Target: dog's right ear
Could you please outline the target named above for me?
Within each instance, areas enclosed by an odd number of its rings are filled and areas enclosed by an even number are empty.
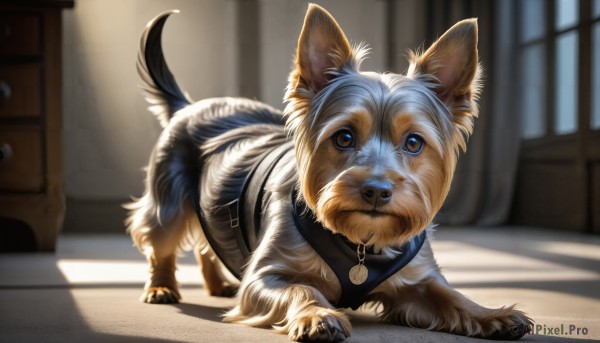
[[[338,68],[344,63],[350,59],[352,55],[352,49],[344,33],[334,18],[326,10],[319,6],[314,4],[310,4],[306,14],[304,24],[299,38],[295,63],[295,69],[290,76],[290,88],[298,89],[301,88],[308,91],[314,95],[316,93],[324,87],[331,77],[328,70]]]

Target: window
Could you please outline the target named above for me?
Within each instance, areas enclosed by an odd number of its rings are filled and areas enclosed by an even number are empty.
[[[559,135],[573,133],[577,131],[577,108],[578,85],[577,81],[578,63],[578,31],[569,31],[567,33],[557,36],[555,46],[556,51],[555,56],[555,94],[554,98],[555,102],[554,111],[554,132]]]
[[[521,31],[520,36],[522,44],[521,57],[521,70],[523,91],[521,104],[522,132],[524,139],[542,137],[546,131],[545,113],[546,111],[545,101],[546,95],[545,86],[546,82],[545,73],[545,59],[546,55],[545,30],[545,0],[531,0],[521,2],[521,19],[520,17]]]
[[[577,24],[579,20],[579,4],[577,0],[556,0],[556,8],[555,15],[556,21],[555,26],[557,30],[562,30],[570,28]]]
[[[517,96],[516,108],[521,119],[521,136],[518,171],[519,185],[515,192],[515,216],[520,224],[549,226],[600,232],[600,126],[600,0],[513,0],[517,33],[515,37],[518,79],[515,92]]]
[[[520,109],[522,121],[522,138],[527,140],[556,137],[575,134],[581,130],[600,130],[600,0],[523,0],[517,2],[519,17],[519,51],[521,83]],[[587,72],[590,76],[589,83],[587,78],[580,80],[580,75]],[[589,94],[589,99],[582,101],[581,94]],[[581,58],[580,53],[590,54],[589,58]],[[586,127],[580,128],[581,123],[588,123]],[[589,63],[580,63],[589,59]]]
[[[543,136],[546,130],[545,123],[545,79],[544,75],[545,71],[545,47],[543,43],[539,43],[528,47],[523,50],[522,61],[523,90],[522,109],[521,108],[523,133],[524,138],[534,138]]]

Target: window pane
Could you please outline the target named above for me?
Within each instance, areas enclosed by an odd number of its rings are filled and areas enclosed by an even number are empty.
[[[592,5],[592,14],[593,18],[595,18],[600,17],[600,0],[593,0]]]
[[[521,103],[522,136],[526,139],[538,138],[544,136],[546,131],[545,114],[545,86],[546,82],[545,77],[545,44],[537,44],[526,48],[523,51],[521,66],[523,80],[521,85],[523,89]]]
[[[556,28],[559,30],[576,25],[579,19],[579,1],[573,0],[556,0]]]
[[[555,122],[554,129],[557,134],[566,134],[575,132],[577,129],[577,99],[578,87],[577,82],[578,78],[577,74],[578,70],[578,31],[572,31],[559,36],[556,41],[556,67]]]
[[[521,9],[520,13],[521,27],[521,37],[524,42],[544,37],[545,29],[545,0],[524,0],[519,2]]]
[[[600,23],[596,23],[593,28],[592,37],[593,35],[592,42],[593,46],[592,59],[593,63],[592,68],[592,102],[591,123],[591,128],[595,130],[600,130]]]

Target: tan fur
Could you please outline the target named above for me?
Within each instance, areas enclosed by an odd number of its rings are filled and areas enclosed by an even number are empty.
[[[397,247],[426,230],[431,234],[432,221],[448,193],[460,150],[464,150],[478,112],[476,101],[481,89],[481,73],[477,53],[477,23],[475,19],[459,22],[422,54],[413,54],[407,75],[366,73],[358,69],[366,51],[361,47],[352,49],[345,35],[333,17],[319,6],[310,4],[299,40],[294,70],[290,74],[286,96],[286,127],[295,144],[295,153],[284,156],[280,162],[285,168],[269,179],[265,187],[270,193],[268,204],[263,210],[260,242],[247,264],[238,292],[238,304],[225,315],[225,321],[272,328],[297,341],[339,341],[351,336],[351,325],[345,314],[333,306],[343,293],[334,272],[296,230],[292,212],[291,190],[297,185],[303,201],[325,227],[357,244],[365,244],[388,256],[398,255]],[[486,338],[516,338],[532,321],[513,306],[491,310],[474,303],[449,286],[435,261],[430,244],[427,239],[415,259],[368,294],[367,305],[376,308],[381,319],[396,324]],[[201,265],[207,291],[214,295],[230,295],[237,285],[229,280],[222,265],[204,237],[189,202],[181,200],[186,193],[178,188],[182,209],[178,212],[162,210],[160,200],[153,192],[162,190],[149,180],[146,195],[129,206],[132,212],[128,226],[135,243],[149,259],[150,277],[142,299],[148,302],[175,302],[180,298],[174,276],[176,252],[185,236],[195,237],[197,259]],[[171,120],[162,137],[174,155],[184,155],[197,121],[194,107],[190,106]],[[391,187],[386,201],[368,201],[362,188],[369,180],[385,181]],[[352,134],[354,145],[344,148],[336,144],[336,135],[344,130]],[[413,153],[406,148],[410,137],[422,137],[423,149]],[[221,140],[201,144],[202,153],[207,156],[217,150]]]
[[[177,303],[181,299],[175,275],[177,256],[180,250],[186,246],[185,238],[193,240],[193,236],[197,236],[197,242],[187,242],[187,245],[193,245],[196,258],[200,266],[202,275],[205,281],[204,286],[205,290],[209,295],[218,296],[233,296],[238,287],[238,283],[229,275],[208,244],[203,234],[194,211],[189,202],[185,202],[183,207],[178,216],[164,223],[152,221],[143,226],[145,209],[137,207],[145,201],[141,199],[126,206],[133,211],[133,215],[128,218],[128,229],[131,234],[135,244],[146,257],[149,264],[149,277],[140,300],[149,303]]]
[[[231,280],[231,278],[226,275],[228,273],[214,252],[207,243],[205,248],[195,248],[194,251],[195,256],[201,268],[201,272],[204,280],[204,288],[207,293],[212,296],[221,296],[230,297],[235,295],[239,286],[237,282]],[[207,242],[204,238],[202,242]]]

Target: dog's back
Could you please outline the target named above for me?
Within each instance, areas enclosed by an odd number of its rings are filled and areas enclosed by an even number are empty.
[[[153,150],[148,165],[145,195],[126,206],[131,212],[128,222],[128,228],[137,246],[150,259],[159,260],[155,255],[167,255],[173,244],[190,241],[180,238],[185,235],[195,238],[206,235],[209,241],[218,241],[218,254],[232,273],[238,276],[245,262],[244,255],[239,252],[239,238],[231,227],[231,217],[230,204],[239,199],[242,189],[250,174],[266,153],[290,141],[285,131],[285,121],[281,112],[267,105],[253,100],[236,98],[219,98],[207,99],[193,103],[189,96],[180,89],[165,62],[161,46],[161,35],[165,20],[175,11],[168,11],[158,16],[148,24],[142,36],[137,66],[150,111],[154,113],[164,129]],[[201,218],[203,232],[191,232],[193,225],[180,225],[181,220],[195,220],[196,214]],[[153,246],[155,231],[169,237],[160,240],[165,247]]]

